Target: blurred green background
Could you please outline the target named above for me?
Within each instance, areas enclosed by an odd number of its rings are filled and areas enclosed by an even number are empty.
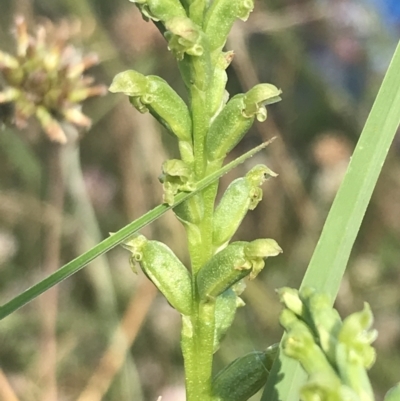
[[[328,211],[400,35],[400,3],[395,0],[259,0],[247,23],[236,22],[226,48],[235,50],[235,58],[228,70],[230,95],[247,90],[257,82],[270,82],[283,89],[283,101],[268,108],[269,118],[265,123],[257,123],[229,157],[233,158],[272,136],[279,137],[267,150],[222,178],[221,191],[235,178],[243,175],[255,164],[263,162],[280,175],[264,184],[264,198],[255,211],[249,213],[235,238],[250,240],[262,236],[276,239],[285,253],[268,261],[267,267],[242,295],[247,305],[240,310],[215,359],[216,370],[247,351],[262,349],[279,340],[282,332],[277,319],[281,309],[274,289],[283,286],[299,286]],[[142,115],[130,106],[126,98],[111,94],[85,102],[83,111],[93,120],[93,127],[62,149],[61,180],[57,184],[49,155],[53,150],[35,123],[21,131],[7,126],[0,130],[0,301],[1,305],[48,274],[51,263],[59,267],[161,202],[162,190],[158,179],[163,161],[177,154],[174,142],[149,115]],[[134,275],[130,269],[127,252],[118,247],[48,293],[0,322],[0,401],[53,401],[140,400],[184,401],[182,358],[179,347],[180,318],[141,273]],[[371,375],[378,400],[400,377],[400,136],[396,137],[359,235],[335,305],[343,317],[361,308],[364,300],[371,304],[379,337],[375,344],[379,355]],[[68,27],[72,43],[84,53],[96,52],[101,63],[88,72],[100,83],[109,84],[116,73],[129,68],[164,77],[184,98],[184,90],[174,59],[154,25],[143,21],[135,5],[125,0],[0,0],[0,50],[14,53],[13,21],[16,15],[24,15],[31,31],[48,20]],[[142,232],[149,237],[165,242],[187,263],[185,231],[170,212]],[[52,189],[62,198],[57,208],[48,199]]]

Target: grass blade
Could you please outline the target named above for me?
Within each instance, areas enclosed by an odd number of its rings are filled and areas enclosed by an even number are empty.
[[[0,307],[0,320],[34,299],[41,294],[62,281],[80,270],[97,257],[103,254],[118,245],[139,230],[157,219],[166,212],[205,188],[225,174],[267,146],[272,141],[268,141],[249,151],[212,174],[199,181],[195,191],[188,193],[179,193],[175,198],[175,203],[171,206],[164,204],[159,205],[136,220],[127,225],[86,252],[65,265],[41,281],[15,297]]]
[[[399,42],[374,104],[367,120],[353,155],[346,174],[334,201],[323,229],[322,233],[303,280],[302,286],[311,286],[330,295],[334,299],[337,294],[350,254],[353,245],[388,151],[400,123],[400,42]],[[299,401],[299,389],[303,383],[304,373],[298,363],[288,359],[285,355],[281,355],[275,363],[263,394],[262,401]]]

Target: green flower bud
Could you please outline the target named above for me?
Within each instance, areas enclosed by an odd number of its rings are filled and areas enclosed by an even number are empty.
[[[177,217],[182,223],[184,225],[190,224],[197,225],[201,222],[204,216],[204,209],[203,198],[198,195],[194,195],[188,200],[183,202],[177,206],[173,210]]]
[[[239,142],[250,128],[256,117],[260,121],[264,121],[267,115],[264,104],[268,104],[280,100],[279,94],[282,92],[273,85],[267,84],[259,84],[245,94],[239,94],[233,97],[225,106],[212,123],[208,134],[206,143],[207,155],[209,161],[213,161],[223,159]]]
[[[238,307],[244,306],[244,303],[242,299],[238,297],[234,290],[228,289],[223,293],[216,298],[215,311],[215,321],[214,344],[214,353],[219,349],[219,346],[226,332],[232,324]]]
[[[194,22],[200,26],[203,22],[206,7],[208,7],[210,1],[206,0],[181,0],[184,5],[186,4],[188,5],[187,9],[189,10],[188,14],[193,22]]]
[[[342,325],[341,319],[337,311],[332,306],[332,301],[328,295],[316,292],[306,288],[301,290],[300,295],[308,312],[306,316],[303,318],[315,332],[318,336],[318,340],[321,347],[331,364],[335,367],[337,338]]]
[[[370,345],[377,337],[377,330],[369,330],[373,322],[373,316],[369,304],[365,302],[364,308],[361,312],[353,313],[345,319],[338,335],[338,341],[346,345],[349,353],[351,353],[352,359],[358,359],[363,366],[368,369],[372,366],[375,361],[376,355],[375,349]]]
[[[165,32],[165,36],[168,42],[170,50],[173,52],[178,60],[183,60],[185,53],[192,56],[201,56],[204,52],[204,48],[202,44],[204,34],[201,30],[192,20],[187,17],[178,17],[167,21],[166,26],[168,32]]]
[[[271,256],[275,256],[282,252],[278,244],[273,239],[259,239],[251,242],[237,242],[233,243],[212,257],[210,261],[201,268],[196,279],[200,298],[204,301],[211,301],[247,275],[253,280],[264,266],[264,259]]]
[[[243,115],[249,117],[256,116],[257,120],[261,122],[265,121],[267,117],[267,113],[265,105],[269,105],[277,102],[281,100],[280,93],[281,95],[282,91],[271,84],[258,84],[246,93],[244,100],[244,104]]]
[[[283,345],[283,349],[286,355],[299,361],[305,370],[310,375],[317,374],[322,372],[326,375],[338,385],[340,385],[340,380],[321,349],[315,341],[313,334],[309,327],[295,315],[292,311],[285,309],[280,316],[280,322],[287,332],[287,336]]]
[[[244,109],[244,94],[238,94],[229,100],[228,102],[212,123],[208,132],[206,142],[207,157],[209,161],[221,160],[225,158],[226,154],[232,150],[243,137],[250,128],[254,121],[254,117],[249,118],[244,116],[241,111]]]
[[[397,384],[397,385],[393,387],[387,392],[385,396],[384,401],[400,401],[400,383]]]
[[[365,368],[359,358],[353,354],[346,344],[339,343],[336,348],[336,363],[342,383],[349,387],[358,395],[358,399],[364,401],[374,401],[373,391]]]
[[[277,290],[280,300],[280,302],[284,304],[286,308],[287,308],[298,316],[300,317],[304,315],[304,306],[302,301],[299,296],[298,290],[291,288],[287,287],[283,287]]]
[[[231,62],[234,55],[233,50],[225,53],[220,53],[215,66],[213,75],[212,84],[210,87],[208,98],[209,98],[209,105],[211,120],[213,120],[219,113],[222,109],[226,103],[229,97],[228,93],[225,89],[227,81],[227,75],[226,70]]]
[[[188,18],[177,17],[167,21],[166,26],[167,30],[164,35],[168,42],[169,49],[173,52],[179,63],[179,67],[186,86],[190,88],[194,86],[201,91],[205,91],[209,88],[212,78],[212,66],[210,56],[208,39],[199,26],[195,24],[192,20]]]
[[[178,192],[182,191],[186,191],[190,192],[194,190],[195,186],[192,171],[190,167],[183,161],[179,159],[172,159],[164,162],[162,168],[162,173],[158,179],[163,183],[164,193],[163,198],[163,202],[171,206],[174,202],[174,197]]]
[[[254,209],[262,198],[262,191],[259,187],[268,177],[277,175],[264,165],[257,165],[248,172],[245,177],[234,180],[228,187],[215,210],[213,220],[213,245],[217,248],[225,246],[233,236],[248,211]]]
[[[125,242],[123,246],[132,253],[131,262],[138,262],[146,275],[164,295],[169,303],[179,312],[184,315],[190,315],[192,312],[192,291],[190,274],[186,268],[169,247],[162,243],[157,241],[149,241],[144,236],[140,235]]]
[[[109,89],[113,93],[123,93],[130,97],[131,103],[142,113],[149,111],[168,131],[176,135],[179,140],[192,143],[191,128],[191,119],[187,105],[182,99],[169,85],[166,81],[159,77],[151,75],[147,77],[133,70],[129,70],[116,75]]]
[[[15,69],[19,67],[19,60],[14,57],[2,51],[0,51],[0,68],[3,69]]]
[[[0,92],[0,104],[4,103],[8,103],[17,100],[22,94],[20,90],[10,87],[7,88]]]
[[[227,37],[236,19],[239,18],[244,21],[246,21],[250,13],[254,7],[254,0],[214,0],[211,6],[207,11],[204,22],[204,29],[210,40],[210,45],[211,51],[218,49],[222,49],[227,39]]]
[[[265,351],[254,351],[236,359],[217,374],[212,383],[212,401],[246,401],[265,385],[276,353],[276,347],[270,347]]]
[[[345,385],[338,385],[337,381],[332,379],[331,377],[323,372],[310,376],[308,382],[300,389],[300,399],[303,401],[314,401],[318,400],[337,401],[361,401],[357,395],[352,389]]]
[[[164,22],[172,18],[177,17],[187,17],[185,10],[179,1],[180,0],[129,0],[134,3],[135,3],[145,18],[151,19],[154,21],[160,21]]]

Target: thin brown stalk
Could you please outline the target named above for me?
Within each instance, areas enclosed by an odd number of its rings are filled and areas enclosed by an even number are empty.
[[[54,272],[60,265],[60,257],[61,235],[63,211],[64,197],[64,184],[62,171],[61,158],[62,149],[60,144],[49,143],[47,150],[47,170],[48,174],[47,191],[47,203],[57,212],[56,217],[45,229],[43,245],[43,273],[47,276]],[[42,401],[57,401],[57,382],[56,378],[57,364],[57,344],[56,331],[58,304],[58,287],[54,287],[39,298],[41,311],[41,327],[39,372],[42,391]]]
[[[19,401],[19,399],[13,389],[2,369],[0,367],[0,400],[5,401]]]
[[[269,114],[266,124],[257,124],[256,127],[264,141],[271,137],[276,137],[280,139],[274,142],[273,150],[270,155],[273,160],[273,164],[279,167],[280,183],[281,181],[287,195],[291,201],[298,219],[301,223],[306,225],[312,215],[316,213],[315,207],[309,198],[305,189],[300,175],[287,149],[281,133],[271,114]],[[256,71],[252,62],[245,42],[246,32],[237,25],[231,32],[229,40],[235,47],[235,57],[233,61],[233,66],[244,89],[249,89],[259,82]]]
[[[149,281],[144,276],[138,286],[137,290],[129,303],[122,320],[116,330],[108,348],[100,360],[98,365],[84,390],[76,401],[100,401],[107,391],[115,376],[121,368],[125,360],[128,351],[134,341],[139,330],[155,297],[157,291],[154,285]]]

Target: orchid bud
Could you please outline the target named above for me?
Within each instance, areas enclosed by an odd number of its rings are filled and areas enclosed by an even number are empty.
[[[240,141],[252,125],[256,116],[259,121],[264,121],[267,115],[264,104],[269,104],[280,100],[279,94],[282,92],[272,84],[259,84],[245,94],[240,94],[233,97],[220,112],[211,125],[206,141],[207,157],[210,162],[223,159]]]
[[[215,311],[215,321],[214,344],[214,354],[219,348],[220,342],[221,342],[226,332],[232,324],[238,307],[244,306],[243,300],[239,297],[237,295],[233,289],[228,289],[216,298]]]
[[[254,279],[264,266],[264,259],[271,256],[275,256],[282,252],[278,244],[273,239],[260,239],[250,242],[237,242],[233,243],[212,257],[200,270],[196,278],[200,299],[206,302],[216,300],[214,299],[243,278],[249,275],[250,279]]]
[[[192,291],[190,274],[186,268],[169,247],[162,243],[157,241],[149,241],[142,234],[129,240],[122,245],[132,253],[131,261],[139,263],[143,271],[154,284],[163,294],[171,305],[179,312],[184,315],[190,315],[192,312]]]
[[[358,397],[359,400],[368,401],[374,401],[374,396],[370,381],[369,380],[367,372],[358,357],[354,357],[353,353],[346,344],[339,343],[336,348],[336,366],[343,384],[352,389]]]
[[[262,198],[262,191],[259,186],[270,176],[274,177],[277,175],[264,165],[257,165],[248,172],[245,177],[234,180],[228,187],[215,210],[213,220],[213,245],[217,248],[223,247],[232,237],[241,223],[247,212],[254,209]]]
[[[210,47],[211,51],[222,49],[227,39],[227,37],[236,19],[239,18],[245,22],[248,18],[250,13],[254,7],[254,0],[214,0],[207,11],[204,22],[204,29],[210,40]]]
[[[169,49],[173,52],[179,63],[180,70],[186,86],[190,88],[194,86],[199,90],[204,92],[209,88],[212,78],[212,73],[213,69],[211,63],[208,39],[199,26],[194,23],[191,19],[182,17],[176,17],[166,22],[166,26],[167,30],[164,35],[168,42]]]
[[[292,311],[285,309],[280,316],[280,324],[284,327],[287,332],[287,337],[286,337],[283,345],[283,349],[286,355],[299,361],[302,365],[306,372],[310,375],[323,372],[339,385],[340,385],[340,380],[332,366],[330,364],[323,352],[316,342],[312,332],[308,326],[295,315]]]
[[[283,287],[279,289],[278,288],[277,292],[279,296],[280,302],[284,304],[287,309],[288,309],[300,317],[304,315],[304,305],[298,294],[298,290],[291,288],[287,287]]]
[[[377,337],[377,330],[369,330],[373,322],[373,316],[369,304],[365,303],[362,311],[351,314],[344,320],[340,331],[338,334],[338,341],[346,345],[353,358],[357,358],[364,367],[368,369],[372,366],[375,361],[376,354],[375,349],[370,345]]]
[[[183,161],[179,159],[172,159],[164,162],[162,168],[162,173],[159,178],[163,185],[164,191],[163,198],[163,202],[171,206],[174,202],[174,197],[178,192],[182,191],[186,191],[190,192],[195,189],[194,180],[191,168]]]
[[[229,95],[225,88],[227,81],[227,75],[226,70],[230,64],[232,60],[234,55],[233,51],[228,51],[230,52],[220,53],[216,62],[215,66],[212,80],[212,84],[210,87],[208,97],[209,95],[209,107],[211,119],[212,120],[217,116],[222,109],[226,103],[229,97]]]
[[[179,17],[168,20],[166,25],[167,31],[165,35],[168,42],[169,48],[175,55],[178,60],[182,60],[185,54],[193,56],[201,56],[204,52],[204,48],[202,43],[204,40],[204,34],[201,30],[192,20],[187,17]]]
[[[172,18],[177,17],[187,17],[185,10],[179,1],[180,0],[129,0],[134,3],[135,3],[145,18],[151,19],[154,21],[160,21],[164,22]]]
[[[334,366],[336,358],[337,337],[342,326],[342,321],[337,311],[332,306],[332,301],[327,294],[318,293],[311,289],[306,287],[300,291],[300,296],[308,313],[303,313],[302,317],[315,332],[317,335],[319,344],[326,355],[331,364]]]
[[[133,70],[128,70],[116,75],[109,89],[113,93],[123,93],[130,97],[131,103],[142,113],[149,111],[167,130],[177,136],[180,141],[184,141],[190,143],[192,142],[191,129],[191,120],[188,108],[182,99],[169,85],[166,81],[159,77],[155,76],[145,76]]]

